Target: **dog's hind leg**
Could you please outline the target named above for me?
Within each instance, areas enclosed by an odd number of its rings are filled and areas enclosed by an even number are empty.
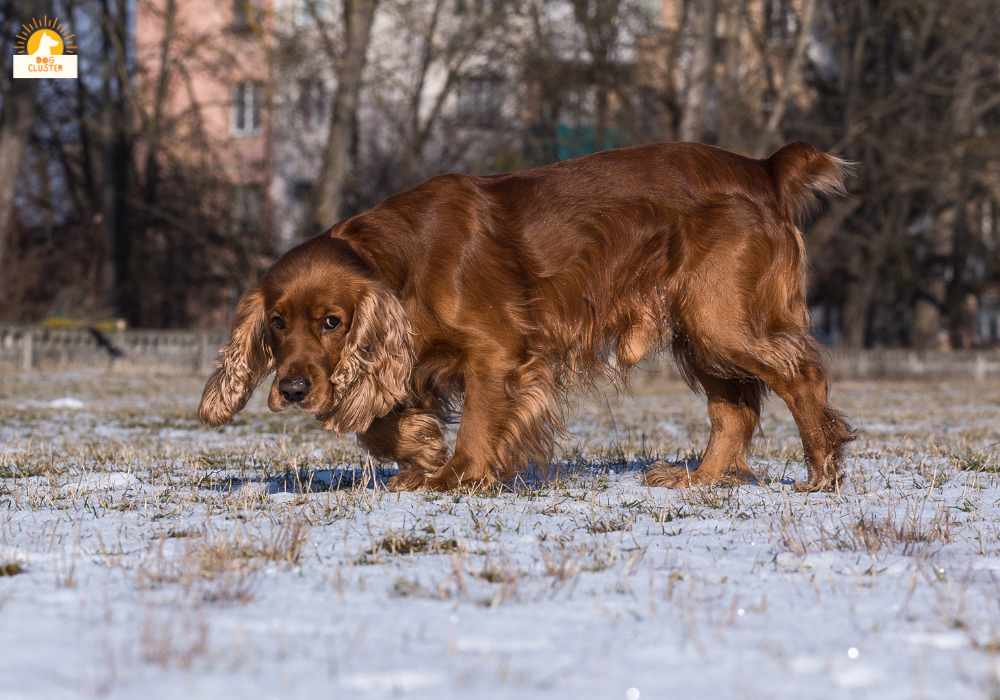
[[[739,483],[756,480],[747,462],[750,444],[759,421],[760,405],[764,387],[758,380],[723,378],[695,369],[693,373],[703,388],[707,397],[711,431],[708,444],[695,471],[689,471],[685,467],[658,462],[645,473],[644,481],[648,486],[681,487],[698,484]]]
[[[834,490],[839,484],[839,461],[842,447],[853,435],[841,416],[829,406],[827,379],[815,342],[809,337],[803,270],[806,258],[800,233],[792,226],[772,220],[766,212],[734,198],[692,217],[691,247],[702,254],[692,257],[676,293],[674,353],[691,385],[700,382],[709,395],[709,410],[713,426],[712,438],[699,470],[690,474],[658,467],[647,475],[647,484],[681,486],[687,483],[714,483],[719,481],[723,470],[736,461],[737,429],[721,426],[740,425],[736,388],[710,387],[698,372],[707,369],[717,376],[748,379],[758,406],[765,385],[786,401],[799,429],[808,468],[808,480],[796,488],[809,491]],[[725,237],[717,230],[730,231]]]
[[[755,371],[784,401],[792,414],[798,428],[803,446],[808,473],[808,481],[796,483],[796,491],[828,491],[837,489],[840,485],[840,463],[843,446],[854,438],[853,431],[839,412],[830,407],[828,400],[828,381],[822,362],[815,344],[807,338],[803,338],[801,354],[791,374],[761,364],[759,360],[751,360],[748,364],[757,364]]]

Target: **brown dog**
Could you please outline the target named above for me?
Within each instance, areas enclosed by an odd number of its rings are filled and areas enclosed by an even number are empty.
[[[761,399],[769,387],[784,399],[798,424],[809,471],[802,490],[828,490],[838,486],[840,451],[852,432],[827,402],[828,385],[819,354],[808,332],[803,238],[795,223],[818,192],[843,192],[843,161],[798,142],[761,161],[696,144],[662,144],[614,150],[526,171],[488,177],[438,176],[338,225],[284,255],[240,302],[231,339],[204,391],[199,414],[206,423],[220,426],[241,409],[260,380],[275,371],[268,404],[275,412],[294,404],[314,414],[328,430],[359,433],[360,442],[376,457],[397,461],[401,473],[389,482],[394,489],[446,488],[510,477],[532,460],[547,464],[562,425],[560,405],[568,386],[604,374],[623,382],[630,368],[654,351],[670,346],[689,385],[706,393],[712,436],[696,472],[658,462],[644,475],[647,485],[680,486],[752,478],[746,455],[759,418]],[[460,397],[462,412],[455,449],[449,458],[441,423],[457,408]]]

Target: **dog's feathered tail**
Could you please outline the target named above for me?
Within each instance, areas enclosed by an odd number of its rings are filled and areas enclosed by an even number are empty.
[[[824,152],[806,143],[796,142],[783,147],[763,161],[773,180],[783,212],[789,220],[800,222],[817,202],[817,194],[846,195],[844,179],[852,172],[855,164]]]

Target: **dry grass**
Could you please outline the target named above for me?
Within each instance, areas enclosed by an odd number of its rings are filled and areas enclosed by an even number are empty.
[[[955,459],[957,468],[964,471],[996,474],[1000,474],[1000,460],[998,460],[996,452],[991,454],[983,451],[968,451]]]
[[[204,617],[189,613],[179,617],[174,614],[158,614],[147,611],[139,636],[139,656],[143,661],[165,670],[175,669],[188,670],[199,660],[205,659],[209,656],[208,637],[208,626]]]
[[[392,531],[376,540],[367,551],[358,558],[356,563],[363,565],[369,565],[383,563],[387,556],[403,556],[421,554],[446,554],[460,551],[460,546],[458,541],[452,538],[444,538]]]
[[[473,574],[475,576],[483,580],[493,584],[514,584],[525,574],[515,568],[510,564],[502,564],[488,560],[486,560],[483,564],[481,569]]]
[[[136,583],[140,589],[155,589],[174,584],[204,602],[215,603],[244,603],[252,599],[256,575],[268,562],[292,566],[299,563],[309,530],[299,519],[281,523],[265,535],[253,535],[243,532],[205,532],[197,537],[189,532],[179,556],[171,556],[166,550],[167,537],[161,538],[154,546],[153,552],[137,566]]]
[[[894,552],[904,555],[926,555],[939,546],[952,542],[954,537],[954,525],[950,510],[941,508],[931,518],[922,518],[918,510],[900,515],[893,509],[883,514],[862,513],[832,524],[818,521],[816,517],[802,513],[794,514],[787,510],[781,514],[779,532],[783,548],[798,555],[827,550],[861,552],[873,555],[882,552]]]
[[[0,562],[0,577],[10,577],[25,573],[26,570],[22,563],[17,561],[10,561],[6,562]]]
[[[626,513],[603,516],[591,514],[585,526],[586,531],[592,534],[606,534],[625,531],[632,528],[634,520]]]

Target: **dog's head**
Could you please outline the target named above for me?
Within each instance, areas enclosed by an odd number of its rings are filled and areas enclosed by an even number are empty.
[[[386,414],[405,397],[413,360],[410,323],[396,295],[379,281],[373,271],[344,240],[323,235],[288,252],[266,274],[258,287],[247,292],[239,303],[230,341],[221,349],[218,367],[206,384],[198,411],[203,422],[220,426],[242,409],[260,381],[273,371],[275,375],[268,399],[270,409],[278,412],[294,405],[314,415],[325,427],[341,433],[365,431],[373,420]]]

